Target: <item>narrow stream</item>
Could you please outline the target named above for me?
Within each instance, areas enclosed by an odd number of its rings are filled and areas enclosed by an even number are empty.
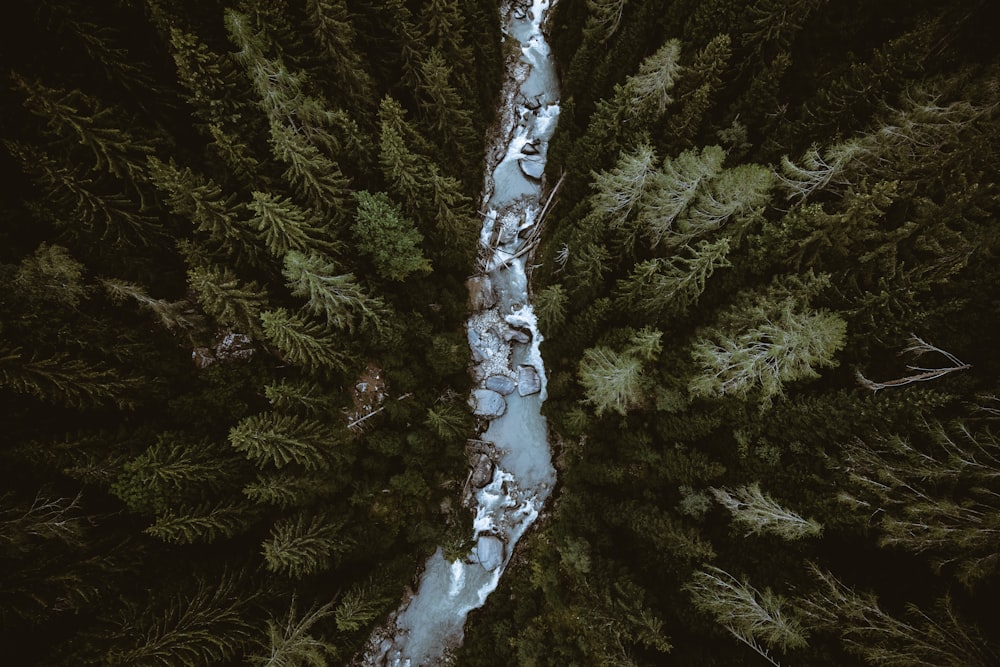
[[[473,375],[477,385],[468,402],[488,427],[468,444],[471,470],[464,499],[475,512],[473,549],[468,557],[450,563],[439,548],[426,563],[417,589],[372,637],[360,664],[376,667],[417,667],[445,664],[451,651],[461,643],[467,613],[481,606],[496,587],[517,542],[538,515],[555,482],[545,420],[539,412],[546,395],[546,374],[538,346],[542,340],[529,299],[526,267],[543,213],[543,176],[547,147],[559,117],[557,72],[541,27],[555,0],[502,0],[501,13],[506,41],[514,40],[519,47],[508,60],[494,145],[487,150],[486,180],[480,210],[486,212],[480,238],[480,273],[468,281],[472,311],[467,322]]]

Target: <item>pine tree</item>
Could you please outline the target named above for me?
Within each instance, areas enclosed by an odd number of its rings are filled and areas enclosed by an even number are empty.
[[[706,114],[710,110],[713,96],[719,93],[722,82],[721,76],[732,56],[731,39],[728,34],[720,34],[715,37],[700,51],[696,54],[691,64],[686,68],[679,81],[676,92],[680,104],[678,109],[669,115],[664,132],[665,137],[671,145],[687,148],[692,144]]]
[[[857,510],[870,512],[874,506],[880,508],[879,545],[902,548],[913,553],[928,555],[936,568],[952,571],[962,583],[970,588],[1000,571],[1000,552],[993,538],[1000,529],[997,494],[1000,483],[1000,458],[997,454],[998,437],[990,431],[962,419],[949,423],[931,422],[914,429],[911,436],[899,435],[879,436],[870,442],[856,439],[844,445],[843,458],[850,484],[839,496]]]
[[[352,547],[350,540],[340,534],[346,522],[346,517],[337,519],[324,514],[300,513],[292,517],[280,520],[273,526],[271,535],[263,544],[263,552],[267,567],[270,571],[296,578],[300,578],[330,569],[341,555]]]
[[[641,262],[633,266],[628,278],[618,281],[617,300],[624,310],[637,311],[651,321],[659,321],[666,317],[686,314],[698,301],[706,286],[707,281],[717,269],[732,266],[728,258],[730,241],[724,237],[714,242],[703,240],[693,247],[685,245],[678,254],[669,259],[658,258]]]
[[[725,154],[719,146],[710,146],[702,149],[699,154],[698,150],[685,151],[673,159],[665,159],[661,170],[657,172],[647,190],[648,194],[642,203],[639,219],[650,240],[651,245],[655,246],[674,232],[676,220],[696,199],[708,182],[720,173]]]
[[[152,182],[165,196],[165,202],[173,213],[189,221],[197,231],[205,235],[214,244],[236,257],[245,258],[252,264],[256,263],[258,245],[253,233],[242,219],[243,207],[237,203],[235,194],[225,195],[220,187],[209,179],[197,175],[189,168],[179,168],[172,159],[166,163],[153,156],[149,157],[149,171]]]
[[[818,629],[833,630],[840,637],[846,648],[870,664],[882,667],[901,665],[917,667],[985,667],[996,663],[998,656],[996,645],[979,636],[975,628],[955,613],[947,597],[939,601],[937,613],[932,615],[914,606],[909,607],[907,617],[914,621],[904,620],[883,611],[874,595],[857,592],[844,584],[829,572],[813,566],[812,571],[821,588],[797,604],[803,621]]]
[[[157,143],[150,138],[128,133],[123,128],[127,127],[139,129],[141,125],[122,118],[120,113],[78,90],[70,91],[47,87],[39,82],[29,82],[15,73],[12,78],[15,88],[25,95],[25,106],[34,114],[45,121],[48,132],[67,146],[81,146],[89,150],[93,162],[92,169],[97,172],[106,171],[135,186],[146,182],[144,156],[154,152]]]
[[[256,503],[268,506],[274,506],[284,509],[308,506],[323,496],[329,495],[337,489],[328,478],[329,473],[325,471],[319,476],[304,476],[301,470],[294,470],[286,467],[280,470],[260,473],[254,481],[247,484],[242,491],[247,498]]]
[[[256,630],[248,619],[249,606],[254,602],[255,594],[249,594],[245,583],[228,575],[215,586],[198,576],[188,588],[163,599],[148,600],[143,603],[129,602],[118,618],[111,621],[111,639],[113,644],[102,662],[112,666],[147,665],[154,667],[195,667],[199,665],[224,663],[232,660],[252,642]]]
[[[272,122],[271,129],[271,144],[274,155],[288,166],[283,175],[287,182],[295,188],[297,193],[317,209],[339,217],[349,194],[349,181],[336,162],[325,156],[303,135],[294,129]]]
[[[767,650],[761,644],[769,648],[785,651],[806,646],[808,634],[801,622],[788,612],[789,606],[783,598],[767,589],[760,591],[744,580],[740,580],[720,568],[709,566],[698,572],[684,588],[690,593],[697,608],[710,614],[736,638],[770,660]]]
[[[283,273],[293,296],[308,299],[305,308],[317,317],[324,318],[328,326],[353,332],[358,321],[378,327],[385,307],[381,300],[369,296],[356,281],[353,274],[337,274],[335,263],[315,254],[307,255],[292,251],[285,256]]]
[[[330,335],[329,331],[322,326],[301,316],[291,314],[285,308],[261,313],[261,320],[266,338],[277,347],[285,358],[309,371],[339,371],[346,369],[347,355],[342,349],[342,343]]]
[[[627,221],[652,184],[656,168],[657,158],[652,148],[646,144],[639,144],[633,152],[623,153],[619,158],[615,168],[607,172],[593,173],[591,186],[595,191],[589,200],[595,213],[608,220],[612,229],[625,227]]]
[[[202,309],[220,325],[234,327],[240,332],[260,338],[262,333],[260,322],[261,312],[267,306],[268,300],[266,292],[254,282],[244,283],[227,267],[211,266],[197,266],[188,270],[188,283]]]
[[[19,295],[31,301],[40,301],[51,305],[72,308],[78,307],[89,291],[84,283],[84,266],[74,258],[67,249],[61,246],[41,243],[32,254],[27,256],[19,263],[11,286]]]
[[[469,155],[476,141],[476,137],[472,122],[472,115],[462,97],[452,84],[453,78],[452,68],[437,49],[432,49],[420,67],[420,80],[418,91],[421,107],[426,123],[432,131],[430,136],[439,138],[443,146],[448,146],[456,150],[459,159],[456,166],[469,166],[463,156]]]
[[[142,286],[122,280],[104,278],[99,280],[111,300],[117,303],[122,303],[128,300],[133,301],[143,309],[152,313],[163,327],[171,331],[182,329],[191,329],[196,326],[197,318],[193,310],[192,304],[186,300],[176,301],[169,301],[152,297],[148,293]]]
[[[272,406],[279,411],[300,414],[311,417],[322,417],[334,413],[337,406],[334,396],[321,384],[312,380],[283,378],[280,382],[273,382],[265,386],[265,395]]]
[[[85,173],[68,162],[61,162],[42,151],[26,145],[13,142],[4,142],[9,153],[16,159],[42,192],[44,197],[31,205],[38,217],[54,221],[64,239],[77,241],[84,240],[96,245],[110,243],[116,247],[152,245],[161,238],[162,231],[157,220],[129,195],[122,191],[122,184],[109,177],[103,177],[91,171]]]
[[[692,239],[718,229],[732,219],[748,216],[761,210],[769,200],[769,194],[773,181],[772,171],[760,165],[745,164],[723,171],[707,185],[699,195],[678,218],[674,227],[664,239],[669,246],[675,247]]]
[[[253,511],[240,501],[231,502],[222,501],[214,503],[204,503],[197,505],[181,505],[175,508],[170,508],[158,514],[153,524],[146,528],[144,532],[165,542],[177,544],[212,543],[222,538],[230,538],[245,531],[257,517]]]
[[[430,261],[423,257],[420,247],[423,237],[412,222],[403,217],[402,213],[384,193],[355,192],[357,207],[355,221],[352,230],[359,249],[372,258],[381,278],[400,281],[415,273],[423,274],[431,271]]]
[[[277,258],[283,258],[291,251],[305,251],[330,250],[334,245],[326,238],[326,230],[308,211],[298,206],[289,198],[269,193],[253,192],[251,201],[247,206],[254,214],[248,223],[258,231],[265,247]]]
[[[735,488],[710,488],[717,501],[729,510],[732,515],[734,522],[747,530],[747,535],[768,533],[776,535],[786,540],[794,540],[809,536],[815,537],[820,535],[823,527],[816,520],[806,519],[782,506],[769,496],[761,491],[759,483]]]
[[[263,654],[249,656],[249,663],[257,667],[326,667],[331,659],[337,658],[338,654],[335,645],[309,634],[313,627],[333,614],[334,608],[333,602],[311,608],[299,618],[296,607],[296,599],[294,595],[288,611],[283,620],[269,618],[267,622],[267,640],[263,647]]]
[[[702,338],[693,347],[692,358],[703,371],[689,382],[689,391],[696,396],[707,397],[732,395],[740,398],[757,391],[764,405],[768,405],[771,398],[782,393],[784,384],[796,380],[820,377],[817,368],[836,366],[834,356],[845,344],[846,324],[839,316],[827,311],[813,311],[788,305],[775,320],[751,324],[741,331],[713,332],[710,338]]]
[[[110,490],[136,512],[166,512],[180,501],[195,502],[202,501],[231,479],[239,469],[238,460],[230,453],[225,452],[205,441],[193,441],[179,433],[162,433],[157,437],[157,441],[142,453],[124,464],[117,479]]]
[[[223,55],[214,52],[195,35],[176,27],[171,27],[170,32],[171,53],[176,67],[179,81],[186,90],[186,99],[193,108],[193,116],[204,125],[213,125],[222,131],[224,127],[227,134],[241,122],[249,122],[247,105],[241,98],[242,91],[233,63]]]
[[[0,341],[0,387],[21,395],[28,395],[50,404],[78,409],[110,405],[123,409],[134,408],[136,401],[133,393],[138,383],[137,378],[123,378],[119,372],[100,363],[93,363],[61,353],[44,356],[29,353],[4,341]]]
[[[578,372],[578,376],[586,396],[586,402],[594,406],[596,414],[599,416],[610,410],[625,415],[629,409],[641,403],[643,396],[641,380],[642,370],[642,360],[629,354],[623,354],[606,347],[586,348]]]
[[[307,0],[306,6],[308,19],[312,28],[314,38],[321,46],[326,60],[332,67],[334,74],[328,78],[335,83],[337,91],[349,101],[349,107],[364,108],[371,106],[374,98],[374,82],[366,70],[358,44],[359,40],[346,4],[345,0]]]
[[[308,470],[327,469],[334,460],[341,458],[344,454],[338,454],[337,445],[344,440],[344,434],[320,422],[295,416],[266,412],[247,417],[229,431],[230,444],[238,451],[245,453],[248,459],[254,461],[260,468],[270,464],[279,469],[293,463],[301,466]]]

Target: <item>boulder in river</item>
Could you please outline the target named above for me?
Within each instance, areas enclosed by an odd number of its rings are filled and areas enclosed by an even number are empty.
[[[498,393],[504,396],[511,394],[516,389],[516,383],[512,378],[502,375],[492,375],[486,379],[485,387]]]
[[[506,410],[506,402],[503,396],[498,392],[488,389],[475,389],[469,401],[475,415],[489,419],[494,419],[503,415]]]
[[[493,307],[497,303],[496,294],[491,280],[488,275],[470,277],[465,283],[469,293],[469,309],[474,312],[488,309]]]
[[[475,488],[483,488],[492,480],[494,467],[493,463],[489,456],[485,454],[480,454],[472,470],[470,481],[471,485]]]
[[[520,396],[526,396],[532,394],[539,393],[541,389],[541,383],[539,375],[534,366],[523,364],[518,367],[518,392]]]
[[[545,164],[541,157],[536,155],[529,155],[519,160],[519,165],[523,174],[528,177],[537,181],[542,178],[545,168]]]
[[[478,537],[476,548],[476,556],[481,566],[487,571],[494,571],[503,563],[505,548],[504,542],[498,537],[494,535],[485,534]]]

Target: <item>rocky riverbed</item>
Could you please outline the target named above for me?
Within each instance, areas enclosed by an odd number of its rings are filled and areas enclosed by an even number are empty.
[[[494,143],[487,152],[486,178],[481,210],[485,212],[480,238],[480,271],[468,281],[470,315],[466,326],[470,349],[470,370],[477,384],[469,398],[470,409],[480,418],[480,431],[470,441],[470,473],[463,500],[475,511],[473,547],[467,557],[448,562],[439,548],[426,563],[417,589],[372,637],[361,664],[382,667],[413,667],[446,664],[450,650],[461,642],[467,613],[482,605],[497,585],[517,542],[538,515],[555,482],[545,420],[539,412],[546,393],[546,374],[539,348],[542,339],[530,301],[526,267],[542,216],[546,152],[559,115],[557,75],[543,29],[551,0],[506,0],[501,8],[505,40],[515,40],[519,48],[506,64],[506,74]]]

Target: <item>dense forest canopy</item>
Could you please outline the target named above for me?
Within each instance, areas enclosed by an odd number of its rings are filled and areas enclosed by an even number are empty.
[[[437,545],[463,554],[471,519],[456,500],[467,473],[464,446],[475,425],[467,406],[466,281],[476,258],[484,146],[497,107],[504,52],[497,5],[490,0],[13,0],[0,24],[0,158],[6,178],[0,194],[0,629],[7,657],[20,665],[347,665]],[[997,162],[1000,145],[1000,16],[990,0],[863,2],[859,0],[560,0],[549,28],[562,73],[562,109],[547,168],[548,183],[562,179],[531,274],[550,379],[546,407],[560,481],[551,504],[488,604],[471,618],[457,665],[988,665],[1000,663],[1000,629],[992,602],[1000,591],[1000,297]]]

